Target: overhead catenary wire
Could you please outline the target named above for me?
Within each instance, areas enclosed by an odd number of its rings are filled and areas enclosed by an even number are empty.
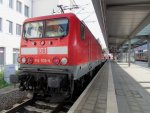
[[[86,17],[83,19],[81,20],[83,21],[90,17],[93,13],[94,12],[91,13]]]

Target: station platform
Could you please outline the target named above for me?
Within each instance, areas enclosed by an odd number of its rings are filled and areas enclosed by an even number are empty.
[[[135,61],[137,62],[134,62],[134,64],[142,67],[149,68],[150,70],[150,67],[148,67],[148,62],[139,61]]]
[[[135,63],[136,64],[132,64],[129,68],[127,63],[119,63],[112,61],[107,61],[97,74],[92,81],[87,87],[67,113],[150,113],[150,69],[140,66]]]

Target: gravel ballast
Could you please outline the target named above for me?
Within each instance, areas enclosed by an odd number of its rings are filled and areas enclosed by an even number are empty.
[[[27,96],[28,92],[26,91],[19,91],[19,89],[17,88],[12,87],[14,86],[10,86],[6,88],[0,89],[0,111],[10,109],[13,105],[17,103],[21,103],[23,100],[27,98]]]

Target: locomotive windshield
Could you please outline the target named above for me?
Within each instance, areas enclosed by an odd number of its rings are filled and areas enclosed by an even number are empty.
[[[68,19],[63,19],[64,18],[60,19],[56,19],[43,21],[33,22],[26,23],[24,26],[24,31],[23,33],[25,38],[35,38],[50,37],[59,37],[66,36],[68,33]]]
[[[43,34],[43,22],[29,22],[31,23],[26,23],[24,26],[24,37],[29,38],[41,38]]]
[[[68,32],[68,28],[67,30],[68,26],[68,20],[66,19],[57,19],[55,20],[47,20],[46,22],[46,26],[45,37],[55,37],[66,36]]]

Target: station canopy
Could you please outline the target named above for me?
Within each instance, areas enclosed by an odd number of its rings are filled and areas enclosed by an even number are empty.
[[[132,47],[136,47],[142,45],[148,41],[145,40],[150,39],[150,0],[92,0],[96,13],[97,17],[103,33],[107,47],[109,48],[110,52],[115,52],[121,48],[126,49],[128,48],[128,42],[130,38]]]

